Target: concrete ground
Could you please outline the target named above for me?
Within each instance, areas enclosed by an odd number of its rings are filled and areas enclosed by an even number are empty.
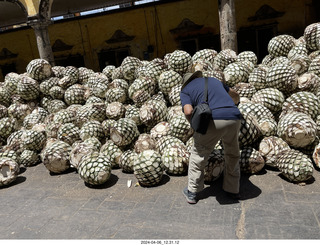
[[[120,168],[112,170],[112,176],[106,184],[97,188],[87,187],[76,171],[69,171],[63,174],[51,175],[43,164],[22,169],[16,181],[9,186],[0,188],[0,239],[140,239],[169,239],[173,240],[222,239],[320,239],[320,171],[315,169],[313,179],[304,185],[293,184],[284,179],[278,171],[266,168],[258,175],[247,176],[243,175],[241,179],[241,190],[244,200],[238,201],[230,201],[221,190],[221,178],[206,187],[202,194],[202,199],[195,205],[188,204],[182,194],[182,190],[186,185],[188,176],[174,176],[164,175],[162,181],[158,186],[149,188],[136,186],[137,181],[134,175],[123,173]],[[128,189],[127,180],[132,180],[132,186]]]

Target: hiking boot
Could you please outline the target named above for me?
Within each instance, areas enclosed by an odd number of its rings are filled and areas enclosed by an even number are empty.
[[[186,199],[189,204],[196,204],[198,200],[197,201],[197,197],[196,193],[192,192],[191,193],[188,189],[188,187],[185,187],[183,191],[183,195],[184,195]]]

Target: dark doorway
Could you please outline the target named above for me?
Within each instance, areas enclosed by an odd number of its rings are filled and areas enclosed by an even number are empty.
[[[195,53],[198,49],[197,40],[195,39],[190,39],[186,40],[181,40],[180,43],[181,50],[183,50],[190,54],[191,56],[195,54]]]
[[[247,28],[243,28],[238,31],[237,35],[238,47],[238,51],[239,53],[243,51],[250,51],[254,52],[257,56],[258,58],[258,62],[261,62],[264,57],[268,54],[268,43],[276,34],[277,27],[275,23],[274,25],[269,25]]]
[[[124,59],[128,56],[130,55],[129,48],[121,48],[123,49],[107,50],[102,50],[98,55],[100,70],[102,70],[108,65],[113,65],[117,67],[119,67]]]
[[[17,72],[16,68],[16,64],[15,63],[11,63],[9,64],[5,64],[0,66],[1,71],[4,78],[8,73],[12,72],[16,72],[15,73]]]
[[[63,67],[70,66],[74,66],[78,68],[80,67],[84,67],[85,65],[83,56],[79,54],[80,55],[72,55],[65,57],[55,57],[55,64],[58,66],[65,66]]]

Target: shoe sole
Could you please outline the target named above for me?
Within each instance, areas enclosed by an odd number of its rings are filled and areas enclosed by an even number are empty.
[[[189,204],[196,204],[197,202],[197,201],[189,199],[187,195],[185,194],[184,189],[182,192],[184,196]]]

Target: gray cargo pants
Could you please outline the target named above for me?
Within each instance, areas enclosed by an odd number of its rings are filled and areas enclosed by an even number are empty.
[[[233,193],[239,193],[240,177],[240,168],[239,161],[240,155],[238,139],[239,135],[239,131],[241,124],[241,120],[215,120],[210,123],[206,134],[204,135],[195,132],[193,136],[194,138],[194,144],[191,151],[188,170],[188,190],[192,192],[199,192],[203,190],[204,186],[204,170],[210,154],[219,140],[221,139],[224,147],[225,168],[223,174],[223,190]]]

